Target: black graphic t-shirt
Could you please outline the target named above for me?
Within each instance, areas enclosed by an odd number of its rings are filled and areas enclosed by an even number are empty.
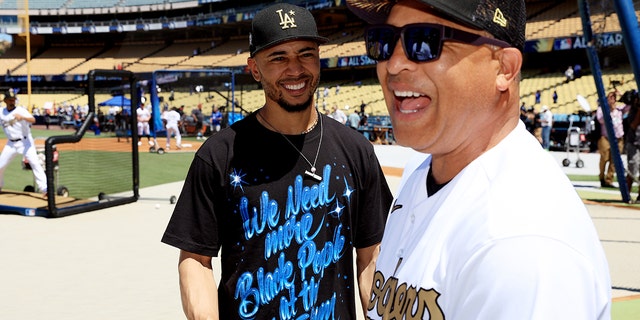
[[[208,256],[217,256],[220,249],[222,266],[219,305],[221,319],[355,319],[356,284],[353,272],[353,248],[368,247],[381,241],[387,213],[392,198],[372,146],[362,135],[327,117],[308,134],[286,137],[313,163],[322,132],[323,138],[316,165],[319,181],[303,173],[311,167],[282,136],[263,127],[254,114],[209,138],[197,153],[191,166],[179,199],[162,241],[186,251]]]

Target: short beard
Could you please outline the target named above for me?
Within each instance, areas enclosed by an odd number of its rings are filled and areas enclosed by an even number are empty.
[[[292,113],[305,111],[306,110],[312,105],[313,101],[313,95],[306,100],[306,101],[301,104],[297,104],[295,105],[287,103],[281,96],[277,101],[281,108],[282,108],[286,111]]]
[[[310,84],[313,89],[310,92],[308,99],[302,103],[298,104],[291,104],[284,99],[282,95],[278,95],[277,91],[275,87],[265,82],[261,82],[265,92],[265,95],[270,99],[277,102],[281,108],[288,112],[292,113],[301,112],[305,111],[313,105],[313,100],[315,92],[319,83],[319,78]]]

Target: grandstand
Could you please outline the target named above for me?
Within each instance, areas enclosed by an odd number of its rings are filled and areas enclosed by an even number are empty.
[[[34,78],[32,105],[37,107],[46,102],[81,104],[87,101],[80,84],[90,69],[120,69],[134,72],[142,79],[148,79],[153,71],[213,68],[228,68],[238,71],[237,102],[247,111],[254,110],[263,104],[261,92],[244,69],[248,55],[248,32],[252,15],[268,1],[220,1],[213,3],[205,1],[157,0],[111,0],[96,2],[73,0],[30,0],[32,39],[31,73]],[[521,89],[521,96],[526,105],[539,109],[544,104],[549,105],[557,115],[576,113],[580,108],[575,98],[579,94],[585,96],[594,108],[597,104],[596,89],[588,67],[588,61],[583,47],[574,47],[583,33],[577,1],[529,0],[527,4],[528,22],[526,30],[527,44]],[[332,94],[317,101],[319,107],[367,105],[367,113],[384,116],[386,110],[377,82],[373,65],[363,57],[364,45],[361,36],[364,24],[347,10],[345,5],[326,0],[297,2],[309,7],[316,16],[321,33],[331,40],[320,48],[323,70],[321,88],[341,86],[340,95]],[[613,41],[612,45],[601,48],[604,84],[622,91],[636,88],[634,76],[622,45]],[[7,73],[4,86],[27,88],[24,80],[27,73],[24,42],[16,35],[15,45],[5,53],[0,61],[0,65]],[[614,9],[610,5],[591,8],[594,32],[605,35],[614,40],[620,38],[620,24]],[[211,91],[224,92],[228,89],[221,85],[205,89],[205,93],[177,92],[173,103],[183,105],[189,110],[202,102],[207,113],[211,103],[226,105],[227,101]],[[586,76],[566,83],[562,72],[570,65],[581,64]],[[18,14],[23,5],[21,1],[0,0],[0,15]],[[541,105],[534,105],[533,95],[539,89],[542,93]],[[550,98],[554,90],[560,96],[556,104]]]

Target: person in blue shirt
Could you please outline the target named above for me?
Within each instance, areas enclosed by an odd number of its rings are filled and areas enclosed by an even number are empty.
[[[213,108],[210,122],[211,126],[211,130],[212,134],[219,132],[221,128],[222,118],[222,114],[217,106],[214,105]]]

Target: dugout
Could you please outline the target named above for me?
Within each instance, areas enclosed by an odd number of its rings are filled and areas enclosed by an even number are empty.
[[[47,178],[47,197],[35,193],[3,190],[0,194],[0,213],[4,213],[55,218],[107,208],[138,201],[139,195],[139,163],[137,143],[137,131],[133,129],[131,141],[121,142],[120,150],[100,150],[106,139],[115,139],[115,137],[86,138],[85,134],[94,123],[96,116],[96,92],[103,90],[117,90],[129,96],[132,105],[138,105],[140,98],[136,78],[132,72],[119,70],[91,70],[87,76],[88,114],[73,134],[59,135],[48,137],[44,144],[45,170]],[[69,193],[68,197],[56,195],[58,184],[67,186]],[[59,171],[56,178],[54,167],[54,151],[58,151]],[[136,126],[136,108],[131,108],[132,116],[129,121],[132,128]]]

